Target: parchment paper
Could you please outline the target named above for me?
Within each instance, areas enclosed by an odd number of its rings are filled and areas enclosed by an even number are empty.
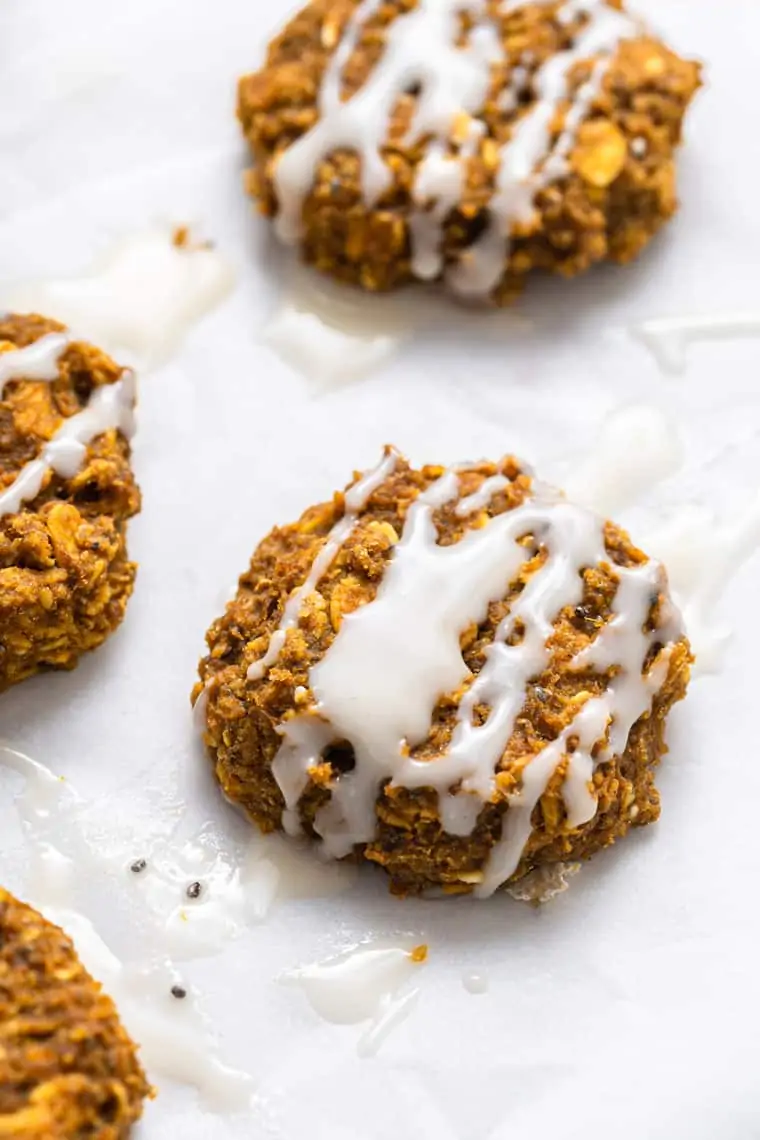
[[[242,148],[233,115],[235,77],[258,64],[264,43],[291,7],[286,0],[219,0],[214,5],[145,0],[115,5],[89,0],[4,0],[0,5],[0,282],[82,271],[115,242],[155,222],[190,222],[214,239],[236,267],[238,287],[226,304],[194,328],[172,363],[143,378],[134,462],[144,494],[143,514],[130,527],[130,545],[142,568],[123,630],[72,674],[42,676],[0,697],[0,737],[67,777],[88,803],[90,820],[125,835],[167,834],[183,814],[239,828],[204,775],[187,703],[206,629],[260,537],[374,462],[382,444],[391,440],[421,463],[518,452],[551,477],[590,443],[605,413],[631,400],[655,403],[676,418],[685,439],[686,465],[632,519],[654,523],[666,505],[701,500],[719,511],[741,505],[758,485],[758,341],[751,338],[691,348],[686,375],[668,379],[626,328],[650,316],[742,311],[759,304],[758,150],[753,126],[760,13],[756,0],[642,0],[639,6],[680,50],[707,58],[709,85],[691,112],[681,166],[682,214],[636,266],[601,271],[575,282],[536,281],[520,308],[534,328],[500,335],[462,316],[414,339],[364,381],[321,392],[274,354],[261,336],[283,287],[283,260],[241,193]],[[671,720],[671,752],[662,769],[663,820],[585,867],[565,894],[538,912],[510,900],[402,903],[388,898],[382,876],[367,873],[347,892],[328,899],[284,900],[220,954],[189,963],[185,973],[200,991],[225,1060],[254,1074],[257,1105],[247,1117],[219,1116],[200,1108],[192,1089],[167,1087],[147,1112],[140,1136],[199,1140],[257,1136],[289,1140],[512,1140],[611,1136],[618,1140],[747,1140],[760,1134],[757,874],[760,857],[756,649],[760,635],[755,560],[731,584],[720,613],[736,629],[721,675],[701,678]],[[275,983],[278,972],[325,957],[368,936],[391,939],[404,934],[430,945],[417,1007],[371,1060],[356,1057],[358,1028],[321,1022],[298,991]],[[140,955],[140,920],[116,892],[90,904],[126,959]],[[9,888],[23,889],[26,854],[5,790],[0,811],[0,877]],[[464,972],[486,973],[489,993],[473,997],[461,985]]]

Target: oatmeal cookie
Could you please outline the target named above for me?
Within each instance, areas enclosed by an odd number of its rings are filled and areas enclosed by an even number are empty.
[[[335,278],[375,291],[389,290],[415,280],[445,280],[456,294],[506,304],[514,298],[533,269],[573,276],[606,259],[623,263],[635,257],[677,209],[675,160],[687,108],[700,83],[700,64],[680,58],[623,9],[622,0],[509,0],[312,0],[271,43],[263,68],[239,81],[238,116],[253,159],[248,189],[286,242],[297,245],[305,261]]]
[[[685,694],[692,656],[662,568],[634,546],[625,532],[539,483],[514,458],[462,467],[414,469],[391,448],[378,468],[329,501],[312,507],[295,523],[276,528],[257,548],[224,615],[212,625],[195,691],[208,750],[220,787],[263,829],[307,834],[334,858],[361,857],[385,868],[395,893],[416,893],[431,888],[487,895],[539,868],[586,858],[630,830],[657,820],[660,808],[654,773],[664,751],[666,714]]]
[[[127,556],[126,521],[140,510],[140,496],[130,465],[130,437],[135,396],[134,376],[97,348],[73,339],[61,324],[37,315],[11,315],[0,318],[0,691],[46,668],[73,669],[82,653],[99,646],[122,621],[137,569]]]
[[[152,1093],[138,1059],[136,1049],[120,1023],[115,1006],[81,964],[71,941],[59,928],[0,888],[0,1137],[21,1140],[125,1140],[141,1115],[143,1100]]]

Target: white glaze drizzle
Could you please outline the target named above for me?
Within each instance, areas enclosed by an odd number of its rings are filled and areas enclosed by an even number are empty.
[[[567,728],[526,765],[519,792],[509,797],[509,809],[502,821],[502,837],[492,852],[482,883],[474,892],[486,898],[515,872],[531,830],[531,815],[551,777],[565,756],[569,759],[562,791],[570,826],[577,827],[593,819],[598,805],[589,785],[596,765],[623,753],[631,730],[638,719],[649,711],[653,697],[666,679],[673,641],[680,633],[680,621],[675,609],[663,627],[651,634],[642,630],[653,598],[664,586],[660,564],[651,561],[638,568],[614,568],[620,580],[613,606],[614,617],[606,624],[595,640],[574,659],[574,668],[604,671],[616,665],[619,669],[602,696],[588,699]],[[646,674],[642,672],[649,651],[659,639],[668,642]],[[575,750],[568,756],[569,741],[575,740]]]
[[[486,478],[476,492],[461,499],[455,509],[455,514],[459,517],[465,517],[474,512],[486,508],[495,494],[509,485],[509,481],[505,476],[497,475]]]
[[[578,131],[602,87],[609,64],[621,42],[637,34],[638,25],[602,0],[569,0],[558,12],[559,22],[569,22],[577,16],[587,15],[587,22],[570,48],[551,57],[532,76],[537,101],[516,124],[507,143],[501,149],[495,193],[489,204],[490,222],[485,232],[462,256],[449,275],[449,282],[454,290],[464,296],[484,297],[499,283],[509,256],[511,232],[516,224],[530,222],[536,195],[542,188],[564,176],[568,169],[567,158],[575,143]],[[552,149],[551,126],[558,110],[567,98],[570,71],[578,62],[598,57],[591,76],[575,93],[561,133]]]
[[[330,801],[318,811],[314,824],[326,853],[338,859],[375,835],[375,798],[384,780],[409,788],[436,788],[442,824],[450,834],[467,835],[473,830],[482,807],[493,798],[496,772],[525,699],[527,685],[550,664],[549,641],[559,612],[583,598],[582,569],[608,562],[602,520],[542,486],[537,495],[448,546],[438,545],[433,511],[459,497],[459,468],[449,470],[413,502],[374,601],[347,615],[326,655],[311,670],[309,682],[316,704],[279,726],[283,741],[272,768],[286,802],[284,825],[291,834],[299,831],[298,802],[326,746],[337,740],[348,740],[355,750],[356,766],[332,784]],[[487,895],[513,874],[531,829],[530,815],[557,766],[567,757],[563,793],[573,826],[592,819],[597,805],[589,785],[596,764],[624,750],[632,725],[650,709],[652,697],[667,673],[670,645],[680,634],[679,616],[673,609],[656,632],[642,630],[653,598],[664,586],[660,565],[650,561],[639,567],[613,567],[619,582],[612,617],[575,665],[578,669],[618,671],[601,697],[587,699],[563,733],[524,766],[521,787],[504,818],[502,839],[494,850],[477,893]],[[460,637],[465,628],[484,619],[490,603],[502,599],[521,568],[541,548],[545,556],[499,626],[480,673],[472,679],[461,655]],[[413,759],[409,751],[428,737],[435,705],[443,693],[461,691],[456,724],[448,750],[432,760]],[[656,641],[666,645],[647,675],[642,675],[645,660]],[[484,704],[491,711],[483,724],[474,723],[475,710]]]
[[[6,384],[13,380],[45,381],[50,382],[58,377],[58,361],[71,340],[67,333],[49,333],[23,348],[0,352],[0,398],[4,393]]]
[[[424,281],[438,278],[444,270],[443,229],[446,218],[463,197],[468,163],[485,134],[485,124],[477,117],[488,95],[492,67],[504,61],[500,33],[483,0],[420,0],[414,9],[396,18],[387,29],[384,52],[363,86],[348,100],[341,99],[343,71],[360,39],[364,25],[379,9],[380,0],[364,0],[356,9],[325,72],[319,97],[320,120],[281,155],[274,179],[280,208],[276,228],[281,238],[292,245],[302,236],[302,207],[320,162],[340,148],[353,149],[361,158],[364,199],[372,207],[390,183],[391,176],[382,156],[391,115],[398,98],[414,84],[420,88],[415,118],[405,142],[410,145],[427,138],[427,151],[415,175],[410,230],[413,274]],[[448,279],[455,291],[466,296],[486,297],[504,273],[512,227],[530,219],[537,191],[565,175],[578,131],[600,91],[611,59],[622,41],[638,33],[638,25],[602,0],[567,0],[557,13],[558,22],[567,26],[580,16],[587,19],[570,48],[551,57],[531,76],[537,101],[515,124],[510,137],[500,151],[495,192],[489,205],[489,227],[449,270]],[[568,97],[569,74],[576,63],[595,58],[591,76],[573,96],[560,136],[552,146],[551,127],[557,112]],[[533,61],[527,58],[512,70],[499,104],[505,114],[513,113],[530,78],[527,68]],[[463,12],[474,20],[467,44],[456,46]],[[525,5],[520,2],[501,5],[501,16]]]
[[[119,381],[97,387],[93,392],[86,408],[65,420],[37,457],[22,468],[12,483],[0,492],[0,516],[17,513],[24,502],[32,501],[39,493],[50,470],[65,478],[73,478],[84,462],[89,444],[98,436],[111,429],[118,429],[129,439],[134,431],[134,405],[136,393],[136,379],[134,373],[126,370]]]
[[[407,141],[410,145],[428,135],[445,142],[457,116],[478,110],[482,106],[488,89],[490,64],[499,61],[501,51],[495,29],[489,24],[478,24],[465,47],[456,48],[460,14],[466,12],[476,18],[485,14],[484,0],[421,0],[417,8],[395,20],[388,29],[383,57],[361,89],[350,100],[341,100],[343,70],[357,44],[364,25],[380,7],[380,0],[365,0],[357,8],[325,72],[320,97],[321,118],[313,128],[294,143],[281,157],[275,178],[280,210],[276,228],[282,239],[293,244],[300,237],[302,226],[301,210],[319,162],[340,147],[354,148],[362,157],[362,182],[366,202],[374,204],[390,183],[390,173],[382,157],[389,119],[398,98],[412,85],[419,84],[422,90]],[[456,173],[446,169],[442,196],[458,200],[461,184]],[[447,161],[436,152],[423,179],[423,189],[435,163]]]
[[[395,469],[399,456],[395,449],[389,449],[378,465],[354,484],[345,494],[345,513],[331,530],[313,563],[305,581],[287,601],[278,629],[272,635],[265,654],[250,665],[247,674],[249,680],[260,680],[271,665],[275,663],[285,643],[288,631],[297,625],[302,606],[307,597],[314,592],[320,580],[349,536],[356,523],[357,515],[374,492]]]

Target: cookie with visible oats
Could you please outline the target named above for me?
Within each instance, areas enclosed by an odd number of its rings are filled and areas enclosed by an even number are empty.
[[[239,81],[238,115],[253,158],[248,188],[284,240],[298,247],[305,261],[337,279],[381,292],[415,280],[445,280],[457,295],[508,303],[520,290],[533,269],[573,276],[606,259],[624,263],[635,257],[676,210],[675,159],[687,108],[700,83],[700,65],[680,58],[623,9],[621,0],[544,0],[526,3],[492,0],[312,0],[271,44],[264,67]]]
[[[68,935],[0,887],[0,1137],[15,1140],[125,1140],[142,1113],[142,1101],[152,1093],[138,1059],[135,1046],[121,1025],[113,1003],[82,965]]]
[[[382,866],[399,895],[429,890],[486,895],[524,880],[519,897],[541,898],[564,885],[568,863],[585,858],[660,814],[654,771],[665,750],[665,722],[670,709],[687,691],[691,654],[662,567],[633,546],[625,533],[535,480],[513,459],[456,468],[412,467],[390,448],[378,467],[328,502],[311,508],[296,522],[276,529],[260,543],[224,615],[212,625],[194,696],[216,776],[225,794],[265,831],[304,833],[333,858],[360,857]]]
[[[73,669],[82,654],[100,645],[122,620],[133,586],[137,566],[127,558],[126,521],[140,509],[140,496],[130,464],[130,444],[135,393],[133,374],[91,345],[74,340],[60,323],[35,315],[0,317],[0,691],[44,669]]]

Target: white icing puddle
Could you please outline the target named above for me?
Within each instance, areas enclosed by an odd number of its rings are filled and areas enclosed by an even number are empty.
[[[143,906],[164,926],[167,949],[177,961],[217,953],[251,924],[261,921],[268,913],[278,889],[279,872],[276,865],[256,851],[239,862],[221,847],[213,830],[209,829],[177,848],[168,840],[155,845],[146,857],[139,857],[127,865],[124,872]]]
[[[19,284],[3,290],[2,303],[9,310],[42,312],[67,324],[78,334],[136,365],[156,367],[167,360],[191,326],[226,297],[233,285],[233,271],[217,250],[190,241],[177,245],[170,230],[157,227],[132,236],[119,243],[92,271],[82,276]]]
[[[169,960],[155,961],[137,967],[125,965],[110,949],[90,920],[76,908],[74,899],[75,863],[52,847],[40,843],[27,893],[33,904],[50,920],[66,931],[73,940],[83,963],[114,1001],[125,1027],[140,1047],[140,1056],[151,1079],[160,1085],[160,1077],[193,1085],[210,1108],[227,1111],[242,1110],[249,1104],[253,1089],[252,1077],[222,1063],[215,1054],[214,1042],[198,1004],[197,994],[187,987]]]
[[[216,1043],[205,1020],[196,994],[183,982],[163,948],[147,955],[143,949],[138,964],[124,963],[110,948],[92,921],[77,905],[75,886],[77,879],[91,886],[110,871],[109,894],[115,884],[109,859],[87,845],[75,821],[83,806],[81,799],[44,767],[15,750],[0,745],[0,765],[21,775],[25,785],[14,801],[30,856],[30,871],[23,897],[71,935],[86,967],[113,998],[128,1030],[139,1044],[150,1079],[160,1086],[162,1077],[192,1085],[210,1106],[231,1112],[248,1105],[252,1092],[252,1077],[225,1065],[219,1058]],[[73,857],[60,849],[59,842],[74,853]]]
[[[463,975],[462,979],[462,983],[466,991],[473,995],[482,995],[488,992],[489,988],[489,979],[487,975],[479,972],[468,972]]]
[[[318,390],[341,386],[364,377],[391,359],[418,329],[430,323],[430,310],[424,298],[410,297],[409,292],[384,296],[369,295],[321,277],[301,265],[289,271],[284,297],[278,310],[265,327],[263,339],[286,363],[305,376]]]
[[[756,495],[743,510],[723,519],[707,507],[687,503],[641,539],[654,556],[662,559],[667,567],[674,594],[679,601],[696,658],[696,672],[717,672],[722,665],[724,652],[731,635],[730,629],[715,620],[714,611],[731,579],[760,546],[760,495]]]
[[[610,518],[634,504],[649,491],[677,472],[683,464],[683,447],[675,425],[661,410],[649,405],[633,405],[613,411],[605,420],[593,445],[561,481],[568,498]]]
[[[296,266],[289,274],[283,301],[263,331],[263,340],[284,361],[307,378],[318,391],[338,387],[363,378],[387,363],[417,335],[450,324],[452,320],[466,321],[473,331],[506,340],[532,327],[531,321],[514,312],[473,312],[456,305],[438,289],[418,287],[384,295],[365,294],[360,289],[338,284],[302,266]]]
[[[298,987],[303,991],[310,1005],[319,1016],[333,1024],[352,1025],[368,1023],[357,1044],[357,1052],[364,1057],[374,1055],[393,1028],[407,1017],[418,999],[419,987],[408,987],[426,961],[427,949],[398,946],[382,947],[369,944],[358,946],[334,958],[286,972],[278,979],[284,984]]]
[[[286,301],[267,327],[264,340],[287,363],[297,371],[305,375],[319,388],[336,387],[363,378],[394,356],[409,334],[405,332],[359,332],[330,323],[316,313],[301,310],[291,301]]]
[[[687,369],[688,351],[691,345],[707,341],[740,338],[760,338],[760,313],[743,313],[701,316],[697,315],[649,320],[631,328],[631,334],[649,349],[664,372],[672,374],[681,374]]]
[[[755,497],[742,509],[722,518],[708,506],[687,502],[673,508],[659,523],[635,528],[634,541],[666,567],[673,597],[683,614],[685,627],[696,657],[695,673],[714,672],[721,667],[724,650],[732,632],[715,621],[714,612],[733,576],[756,553],[760,543],[760,497]],[[623,523],[620,513],[633,506],[648,492],[678,473],[684,462],[683,449],[676,427],[662,411],[652,406],[638,405],[619,409],[606,418],[597,439],[579,463],[561,481],[570,498]]]
[[[146,851],[126,858],[123,849],[108,860],[117,864],[132,891],[139,896],[141,904],[162,926],[167,951],[178,961],[216,954],[251,926],[264,920],[277,902],[289,898],[329,898],[350,888],[357,874],[356,866],[321,862],[305,844],[294,843],[279,835],[263,837],[252,830],[250,840],[241,850],[225,840],[216,827],[209,824],[185,843],[171,838],[148,844]]]

